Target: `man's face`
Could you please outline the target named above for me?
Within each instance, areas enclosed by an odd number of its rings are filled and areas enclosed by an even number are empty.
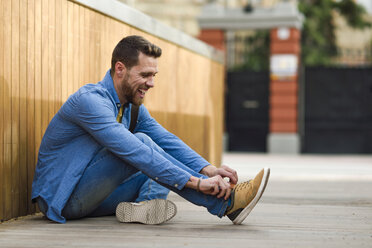
[[[158,71],[157,64],[157,58],[147,56],[140,52],[139,57],[138,64],[129,69],[124,76],[123,80],[120,82],[121,94],[125,98],[127,102],[133,103],[135,105],[139,105],[143,102],[145,95],[150,88],[154,87],[154,77]]]

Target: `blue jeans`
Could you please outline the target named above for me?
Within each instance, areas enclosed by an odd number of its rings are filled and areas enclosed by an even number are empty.
[[[152,175],[147,176],[140,172],[134,167],[126,163],[103,147],[91,161],[73,192],[61,214],[67,219],[74,219],[89,216],[102,216],[114,214],[118,204],[123,201],[140,201],[161,198],[165,199],[170,189],[192,203],[197,205],[206,207],[210,213],[219,217],[223,217],[229,202],[215,196],[207,195],[192,189],[185,187],[181,190],[165,184],[160,185],[151,179]],[[199,178],[207,178],[206,176],[192,170],[168,154],[156,144],[146,135],[142,133],[136,133],[135,136],[148,146],[156,150],[175,165],[187,171],[192,175]],[[40,210],[42,211],[42,206],[40,206]],[[38,205],[42,205],[40,201]]]

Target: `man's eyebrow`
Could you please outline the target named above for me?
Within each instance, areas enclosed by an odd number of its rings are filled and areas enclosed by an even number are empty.
[[[145,76],[150,75],[155,75],[159,72],[155,71],[157,72],[141,72],[140,74]]]

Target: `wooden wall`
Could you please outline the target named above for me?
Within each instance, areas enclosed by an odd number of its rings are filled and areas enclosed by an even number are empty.
[[[223,65],[164,40],[157,38],[116,20],[67,0],[0,0],[0,217],[1,221],[36,212],[35,206],[30,202],[31,187],[38,150],[43,134],[50,120],[70,94],[86,83],[94,83],[100,81],[109,68],[112,50],[118,41],[126,35],[135,34],[142,35],[162,48],[163,54],[159,61],[159,72],[156,78],[155,88],[150,91],[145,103],[154,117],[167,128],[178,135],[213,164],[220,165],[222,146],[223,100],[223,84],[224,70]]]

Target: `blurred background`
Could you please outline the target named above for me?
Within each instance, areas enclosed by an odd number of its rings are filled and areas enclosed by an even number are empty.
[[[372,1],[365,0],[235,0],[121,0],[120,1],[149,15],[158,20],[196,37],[225,52],[226,69],[225,82],[225,129],[224,150],[231,151],[285,153],[372,154]]]

